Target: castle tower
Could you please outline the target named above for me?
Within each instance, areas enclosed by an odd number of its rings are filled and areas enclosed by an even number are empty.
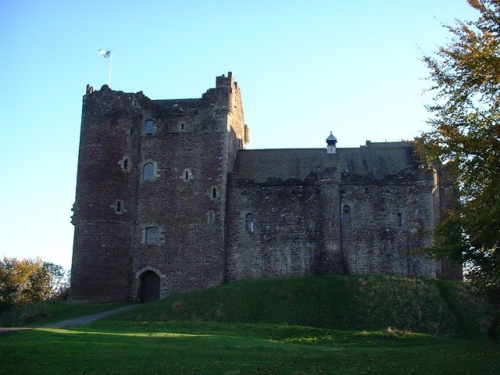
[[[84,100],[74,220],[75,234],[72,276],[71,300],[78,301],[136,300],[146,302],[175,293],[220,285],[224,281],[225,259],[224,241],[227,173],[232,169],[237,150],[245,147],[248,137],[244,121],[239,87],[230,74],[216,78],[216,87],[209,90],[200,99],[150,100],[141,93],[131,94],[113,91],[105,86],[99,91],[88,90]]]
[[[76,195],[72,219],[75,229],[70,299],[80,301],[100,301],[127,300],[130,294],[131,280],[131,251],[133,244],[131,234],[134,223],[134,208],[136,204],[136,181],[135,170],[138,164],[136,152],[139,146],[135,128],[142,120],[142,114],[139,102],[145,98],[139,94],[125,94],[113,91],[106,85],[99,91],[95,91],[89,86],[83,99]]]

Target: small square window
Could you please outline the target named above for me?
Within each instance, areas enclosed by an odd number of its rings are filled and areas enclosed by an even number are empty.
[[[148,245],[155,245],[159,243],[160,236],[159,229],[156,227],[149,227],[146,229],[145,238],[145,243]]]

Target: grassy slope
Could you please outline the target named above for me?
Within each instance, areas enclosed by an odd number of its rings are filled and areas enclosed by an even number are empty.
[[[327,328],[343,330],[378,330],[390,327],[402,330],[444,336],[473,338],[482,335],[485,329],[481,301],[471,293],[463,283],[378,276],[356,277],[352,276],[256,280],[245,280],[226,284],[221,287],[203,291],[178,295],[148,305],[142,306],[112,319],[139,321],[197,321],[284,324]]]

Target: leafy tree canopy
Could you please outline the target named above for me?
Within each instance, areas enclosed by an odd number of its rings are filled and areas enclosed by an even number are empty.
[[[490,290],[500,290],[500,254],[499,250],[500,230],[500,45],[500,0],[468,0],[469,5],[480,13],[478,19],[473,21],[458,21],[452,26],[445,26],[451,34],[451,39],[447,45],[440,47],[436,54],[422,58],[430,71],[429,79],[432,83],[430,90],[434,95],[432,104],[428,106],[430,130],[417,139],[417,146],[422,156],[433,165],[452,165],[458,197],[456,206],[449,212],[438,226],[436,232],[437,246],[431,250],[438,256],[447,256],[464,262],[470,280]]]
[[[54,298],[61,297],[68,288],[67,281],[67,272],[60,266],[49,262],[45,262],[38,258],[34,259],[21,259],[4,257],[0,262],[0,312],[13,307],[21,307],[36,302],[43,301]]]

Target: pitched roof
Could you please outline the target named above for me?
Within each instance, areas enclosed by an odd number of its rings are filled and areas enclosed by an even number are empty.
[[[366,146],[358,148],[338,148],[336,154],[327,154],[325,149],[274,149],[252,150],[238,150],[234,171],[240,178],[250,179],[263,182],[270,177],[286,179],[293,178],[304,179],[312,172],[317,172],[332,167],[339,168],[341,172],[347,171],[380,180],[386,176],[396,174],[410,165],[416,165],[413,155],[413,149],[408,143],[398,142],[374,143],[368,141]]]

